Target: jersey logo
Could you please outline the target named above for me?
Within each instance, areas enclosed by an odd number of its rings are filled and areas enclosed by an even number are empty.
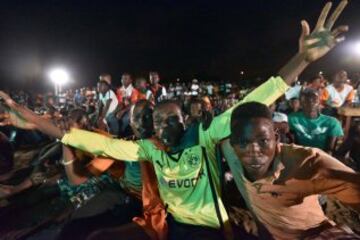
[[[300,124],[295,124],[295,128],[306,138],[311,139],[313,138],[313,135],[318,135],[325,134],[327,132],[328,128],[326,127],[317,127],[316,129],[310,130],[305,129],[305,127]]]
[[[162,185],[168,186],[170,188],[191,188],[196,186],[198,182],[198,181],[202,179],[202,177],[205,177],[205,174],[203,170],[201,169],[198,175],[198,176],[192,178],[178,179],[173,179],[167,180],[163,177],[161,177],[159,183]]]
[[[199,156],[195,155],[190,155],[186,160],[187,164],[191,167],[194,168],[198,167],[199,163],[200,165],[200,160]]]

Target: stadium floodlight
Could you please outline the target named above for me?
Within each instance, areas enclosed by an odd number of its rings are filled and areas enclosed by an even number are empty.
[[[53,83],[57,85],[61,85],[61,86],[65,84],[69,81],[69,76],[68,72],[63,69],[57,68],[59,69],[54,69],[50,71],[49,75],[50,79]]]
[[[360,41],[356,43],[355,42],[354,49],[355,53],[360,56]]]
[[[70,76],[69,78],[69,74],[65,69],[61,68],[55,68],[50,71],[49,72],[49,76],[50,80],[54,83],[55,91],[55,95],[57,96],[61,93],[62,89],[62,86],[69,82]]]

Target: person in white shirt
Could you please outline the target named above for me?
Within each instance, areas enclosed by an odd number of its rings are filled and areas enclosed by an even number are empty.
[[[115,115],[118,104],[118,100],[115,94],[111,89],[111,75],[107,74],[100,75],[99,88],[99,108],[98,127],[101,129],[108,128],[110,133],[117,136],[119,133],[119,125],[118,120]]]
[[[155,103],[158,103],[162,101],[163,100],[167,99],[167,93],[166,88],[159,83],[160,81],[160,77],[158,72],[155,72],[153,71],[149,73],[150,87],[152,92],[155,99]]]
[[[193,79],[191,87],[191,95],[194,96],[198,96],[200,89],[199,84],[198,86],[198,81],[197,79]]]
[[[353,87],[348,83],[348,76],[346,71],[343,70],[336,73],[333,79],[333,83],[327,86],[323,91],[320,99],[322,104],[325,108],[323,112],[328,115],[336,116],[337,109],[344,106],[350,106],[355,96]]]

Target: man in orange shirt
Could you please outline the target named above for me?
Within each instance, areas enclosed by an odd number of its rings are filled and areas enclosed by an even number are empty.
[[[228,162],[238,188],[257,222],[260,239],[323,239],[336,236],[330,239],[360,239],[354,234],[346,232],[338,227],[326,217],[322,210],[318,200],[319,194],[334,198],[358,211],[360,210],[360,175],[334,158],[319,149],[288,145],[279,143],[277,135],[274,130],[270,110],[263,104],[251,102],[240,106],[233,111],[231,122],[231,137],[222,146],[225,157]]]

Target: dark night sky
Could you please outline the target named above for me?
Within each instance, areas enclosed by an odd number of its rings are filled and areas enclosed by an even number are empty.
[[[110,72],[118,83],[122,72],[126,71],[139,75],[145,75],[151,69],[158,70],[164,79],[173,79],[177,77],[186,80],[195,77],[202,79],[223,79],[238,80],[240,71],[245,70],[247,78],[259,76],[265,77],[276,72],[297,50],[297,39],[300,32],[300,20],[304,18],[314,23],[325,1],[321,0],[300,0],[196,1],[177,1],[173,0],[153,1],[138,0],[124,1],[70,1],[58,0],[36,1],[27,0],[19,1],[0,1],[0,87],[3,88],[11,84],[18,87],[26,83],[32,87],[49,86],[45,81],[46,71],[53,66],[61,65],[69,69],[76,86],[96,82],[98,74],[102,72]],[[351,33],[347,35],[348,41],[334,51],[325,59],[315,64],[306,72],[309,76],[319,69],[329,72],[342,68],[354,70],[356,66],[349,56],[346,46],[356,40],[360,40],[360,0],[352,0],[337,24],[350,24]]]

